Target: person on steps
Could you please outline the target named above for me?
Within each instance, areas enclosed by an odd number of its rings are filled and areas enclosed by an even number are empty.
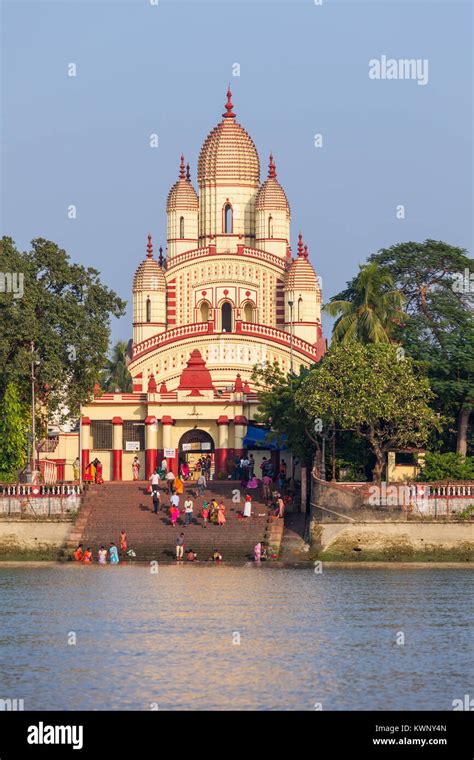
[[[176,560],[179,561],[183,559],[184,548],[185,542],[185,536],[183,532],[182,531],[178,537],[177,536],[176,543]]]

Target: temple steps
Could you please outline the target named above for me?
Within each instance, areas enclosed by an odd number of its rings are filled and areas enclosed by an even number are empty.
[[[135,561],[174,561],[176,537],[184,531],[186,548],[192,548],[201,560],[209,560],[214,549],[218,549],[226,561],[245,561],[253,558],[253,548],[258,541],[264,540],[278,551],[283,533],[283,521],[269,515],[267,506],[259,494],[252,493],[252,518],[243,520],[238,516],[243,510],[245,491],[236,481],[211,481],[203,497],[196,496],[197,488],[194,482],[185,483],[185,491],[180,500],[180,509],[184,509],[184,500],[189,493],[194,503],[194,515],[191,525],[184,525],[184,515],[180,515],[176,526],[172,526],[168,511],[170,500],[169,494],[160,487],[161,508],[156,516],[153,512],[152,496],[147,492],[148,482],[134,482],[94,484],[88,488],[79,514],[69,539],[68,548],[73,549],[80,543],[92,549],[95,561],[100,545],[108,546],[112,540],[118,547],[121,529],[126,530],[128,547],[136,552]],[[201,515],[201,506],[204,499],[209,501],[213,498],[223,501],[226,507],[226,524],[222,526],[209,524],[204,529]],[[240,491],[241,501],[235,504],[236,490]]]

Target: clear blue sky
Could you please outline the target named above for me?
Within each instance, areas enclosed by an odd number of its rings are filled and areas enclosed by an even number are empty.
[[[317,272],[322,276],[325,301],[345,285],[370,253],[404,240],[440,239],[472,249],[472,6],[470,2],[325,0],[317,7],[312,0],[215,2],[162,0],[154,7],[149,0],[2,1],[2,233],[12,236],[22,249],[36,236],[48,237],[64,247],[75,261],[98,268],[104,281],[130,303],[127,317],[113,323],[113,339],[131,337],[131,283],[134,270],[144,256],[147,232],[152,232],[156,249],[166,243],[165,196],[177,176],[180,151],[190,160],[194,183],[199,147],[222,113],[227,85],[230,80],[238,119],[254,138],[266,176],[267,155],[271,149],[292,209],[293,251],[301,227]],[[429,59],[429,82],[421,87],[416,81],[370,80],[367,61],[381,56]],[[149,148],[149,134],[159,134],[159,149]],[[77,220],[67,219],[68,204],[77,205]],[[323,148],[314,148],[313,134],[323,133]],[[396,219],[396,205],[405,204],[406,219]],[[67,77],[67,65],[77,64],[77,78]],[[232,77],[232,64],[240,63],[241,77]]]

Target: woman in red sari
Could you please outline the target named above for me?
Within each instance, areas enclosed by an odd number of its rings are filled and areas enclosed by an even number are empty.
[[[104,483],[102,472],[103,474],[103,468],[102,463],[97,458],[95,461],[96,472],[95,473],[95,483],[98,484],[103,484],[103,481]]]

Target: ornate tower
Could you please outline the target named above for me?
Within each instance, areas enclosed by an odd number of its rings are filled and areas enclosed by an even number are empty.
[[[276,166],[271,153],[270,155],[268,177],[259,190],[256,197],[256,247],[265,250],[269,250],[285,258],[288,253],[290,238],[290,222],[291,216],[289,204],[284,191],[277,179]]]
[[[255,198],[260,182],[260,167],[258,154],[253,140],[242,126],[237,123],[229,89],[227,93],[227,102],[222,120],[211,132],[203,143],[198,163],[199,205],[199,246],[216,244],[217,252],[230,250],[235,251],[239,242],[249,246],[255,246]]]
[[[285,301],[285,329],[290,332],[292,327],[294,336],[304,339],[309,343],[314,344],[318,341],[319,334],[321,303],[321,289],[315,272],[308,258],[308,251],[307,246],[303,244],[301,232],[298,238],[298,249],[297,256],[290,265],[285,275],[284,287]]]
[[[169,192],[167,202],[167,226],[168,256],[171,260],[176,254],[196,248],[198,241],[198,214],[199,204],[197,195],[190,180],[189,171],[186,173],[183,154],[181,160],[179,178]]]
[[[142,341],[166,330],[166,283],[164,274],[161,266],[153,257],[152,237],[148,234],[147,255],[136,271],[133,282],[133,341],[135,345]]]

